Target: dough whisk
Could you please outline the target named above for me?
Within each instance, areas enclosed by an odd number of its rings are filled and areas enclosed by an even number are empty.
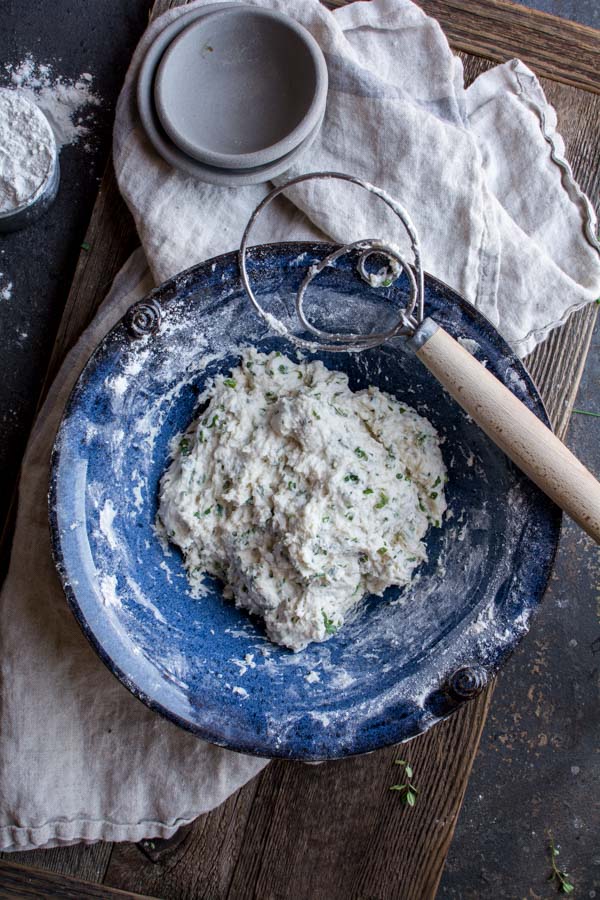
[[[590,535],[596,542],[600,543],[600,484],[554,434],[505,386],[445,330],[425,314],[424,276],[417,232],[407,212],[401,204],[384,191],[357,177],[338,172],[314,172],[293,179],[273,189],[254,210],[245,229],[238,254],[242,283],[254,307],[273,329],[304,349],[337,352],[366,350],[398,336],[406,337],[410,348],[441,384],[502,451],[545,493]],[[265,207],[284,191],[297,184],[316,179],[329,179],[345,181],[364,189],[384,202],[401,221],[408,236],[413,257],[410,262],[403,258],[398,248],[381,239],[366,239],[344,244],[308,269],[295,298],[297,319],[315,340],[310,340],[291,334],[280,321],[263,308],[253,291],[247,269],[248,242],[253,226]],[[393,326],[385,331],[364,334],[323,331],[311,322],[304,309],[307,288],[325,267],[334,263],[340,256],[358,250],[358,272],[365,281],[372,283],[366,268],[368,258],[376,254],[388,258],[392,274],[385,282],[386,287],[405,272],[409,282],[409,298]]]

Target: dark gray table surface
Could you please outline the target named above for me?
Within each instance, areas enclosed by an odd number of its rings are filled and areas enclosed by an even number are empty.
[[[546,829],[551,828],[562,847],[561,861],[572,871],[580,897],[600,897],[600,716],[600,560],[598,549],[571,524],[566,522],[550,592],[531,633],[501,674],[438,896],[446,898],[509,898],[540,896],[529,889],[549,867],[544,853]],[[3,0],[0,4],[0,86],[6,80],[2,63],[16,63],[29,53],[39,62],[50,62],[66,77],[92,72],[95,88],[103,99],[89,151],[72,145],[61,152],[62,182],[57,202],[48,214],[26,232],[0,237],[0,271],[14,283],[12,298],[0,302],[0,507],[8,504],[7,488],[18,469],[60,316],[108,153],[115,101],[133,48],[148,18],[149,0],[56,0],[51,5],[41,0]],[[575,415],[569,434],[569,444],[593,471],[600,471],[600,419]],[[537,0],[525,4],[600,28],[599,0]],[[600,413],[600,331],[597,327],[576,406]],[[551,887],[541,896],[552,896]]]

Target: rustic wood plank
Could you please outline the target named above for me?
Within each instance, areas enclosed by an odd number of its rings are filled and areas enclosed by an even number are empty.
[[[437,19],[454,49],[499,62],[518,56],[540,75],[558,82],[596,93],[600,93],[600,48],[599,33],[596,29],[506,0],[415,0],[427,14]],[[330,7],[344,6],[349,0],[324,0]]]
[[[562,436],[566,433],[573,405],[585,363],[599,307],[591,305],[571,316],[564,326],[554,331],[543,344],[539,345],[526,362],[536,383],[550,389],[543,392],[544,400],[557,433]],[[568,86],[557,84],[549,79],[542,79],[542,85],[549,101],[554,105],[557,112],[560,132],[565,140],[566,154],[571,163],[575,178],[590,198],[598,198],[600,194],[600,138],[597,124],[600,117],[600,102],[597,95],[587,94]]]
[[[600,93],[600,43],[598,30],[504,0],[417,0],[424,10],[439,21],[451,44],[455,49],[501,62],[518,56],[540,76],[596,93]]]
[[[151,859],[146,845],[153,842],[114,845],[109,868],[103,883],[129,889],[135,885],[144,891],[159,893],[161,897],[182,900],[215,900],[227,896],[237,861],[246,855],[247,828],[261,780],[259,775],[212,812],[199,818],[190,826],[186,826],[183,840],[171,849],[159,846]]]
[[[104,886],[96,885],[77,879],[15,864],[0,861],[0,898],[7,900],[15,900],[15,898],[58,898],[58,900],[87,900],[87,898],[101,898],[105,900],[145,900],[141,894],[108,889]]]
[[[91,845],[80,844],[67,847],[11,853],[0,853],[0,861],[11,863],[16,862],[22,866],[27,866],[78,878],[91,882],[102,882],[107,869],[111,853],[112,843],[98,843]]]
[[[248,897],[273,898],[292,897],[296,900],[343,900],[350,897],[417,898],[432,896],[443,866],[454,825],[454,797],[438,786],[443,777],[464,794],[474,755],[463,751],[462,736],[466,707],[427,735],[401,748],[402,755],[412,761],[420,796],[413,811],[403,805],[396,793],[389,790],[400,772],[393,764],[401,750],[389,748],[367,756],[313,766],[278,761],[219,808],[195,821],[184,843],[169,857],[152,866],[134,845],[115,845],[105,884],[161,892],[161,896],[183,900],[241,900]],[[435,834],[435,851],[424,858],[419,849],[427,833]],[[482,727],[491,692],[473,703],[478,709],[477,720]]]

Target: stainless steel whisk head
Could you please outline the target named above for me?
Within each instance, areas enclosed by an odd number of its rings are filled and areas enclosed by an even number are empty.
[[[256,310],[275,331],[286,336],[299,346],[309,349],[319,348],[334,352],[358,351],[374,347],[398,335],[412,337],[424,318],[424,279],[417,233],[408,213],[401,204],[384,191],[357,177],[337,172],[315,172],[297,177],[274,189],[264,198],[251,215],[244,232],[238,254],[242,283]],[[253,291],[247,269],[247,253],[249,237],[257,219],[263,211],[279,194],[297,184],[318,179],[346,181],[364,189],[384,202],[401,221],[409,237],[413,259],[410,263],[402,257],[397,247],[382,239],[373,238],[360,240],[342,245],[319,262],[309,267],[295,297],[296,314],[303,327],[317,339],[313,341],[292,335],[281,321],[264,309]],[[397,279],[405,271],[409,282],[409,299],[407,305],[399,311],[398,318],[392,327],[385,331],[367,334],[327,332],[315,326],[305,313],[304,305],[307,287],[326,267],[334,263],[340,257],[352,251],[360,251],[357,267],[359,274],[367,283],[372,284],[372,276],[367,272],[366,265],[368,258],[376,254],[388,259],[392,273],[391,279],[386,281],[386,287]]]
[[[600,483],[510,389],[470,353],[447,331],[430,318],[424,318],[424,278],[416,231],[405,209],[382,190],[356,177],[336,172],[316,172],[295,178],[270,192],[254,211],[245,230],[239,252],[239,262],[243,285],[257,311],[274,330],[309,350],[358,351],[374,347],[395,336],[407,335],[409,347],[437,380],[501,449],[556,503],[600,544]],[[336,179],[357,185],[381,199],[400,219],[409,237],[413,256],[412,265],[406,262],[395,247],[386,241],[367,239],[345,244],[309,269],[296,295],[295,306],[299,322],[317,340],[311,341],[289,333],[282,322],[264,310],[252,290],[246,266],[246,250],[251,229],[263,209],[288,187],[313,179]],[[368,282],[373,282],[366,270],[366,261],[374,252],[387,258],[394,269],[401,265],[409,280],[410,292],[408,303],[399,312],[397,323],[387,331],[367,334],[325,332],[311,323],[304,311],[304,298],[307,287],[320,272],[344,254],[359,250],[358,273]]]

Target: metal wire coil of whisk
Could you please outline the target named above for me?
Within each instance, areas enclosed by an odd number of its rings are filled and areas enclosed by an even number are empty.
[[[273,189],[254,210],[245,228],[238,255],[242,283],[256,310],[275,331],[288,337],[301,347],[339,352],[346,350],[358,351],[374,347],[398,335],[412,336],[424,318],[424,280],[417,234],[408,214],[402,205],[384,191],[357,177],[337,172],[314,172],[297,177]],[[312,341],[291,334],[281,321],[264,309],[253,291],[247,269],[247,253],[249,237],[257,219],[263,211],[279,194],[297,184],[316,179],[342,180],[358,186],[379,198],[392,210],[402,223],[408,235],[414,260],[410,264],[402,257],[396,247],[381,239],[364,239],[345,244],[309,268],[297,292],[295,300],[296,313],[302,326],[318,340]],[[327,332],[315,326],[306,315],[304,305],[307,288],[316,276],[340,257],[355,250],[360,252],[357,267],[359,274],[367,283],[372,284],[372,280],[366,269],[367,260],[375,254],[386,257],[391,265],[392,278],[386,281],[386,287],[399,277],[402,271],[406,272],[409,283],[409,299],[407,305],[399,311],[398,318],[394,325],[386,331],[368,334]]]

